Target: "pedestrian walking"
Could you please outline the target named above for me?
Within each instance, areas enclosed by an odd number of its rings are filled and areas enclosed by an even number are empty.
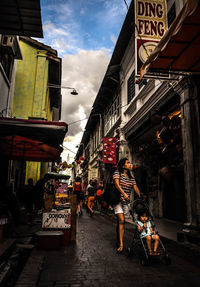
[[[73,188],[74,195],[75,194],[77,195],[78,207],[78,214],[79,216],[82,215],[82,206],[84,198],[84,193],[83,186],[81,182],[81,178],[80,177],[76,177]]]
[[[104,183],[100,182],[98,188],[97,187],[96,198],[97,206],[98,210],[101,210],[102,206],[102,202],[103,188],[103,184]]]
[[[87,206],[90,212],[90,216],[93,216],[94,214],[93,208],[94,206],[96,191],[96,184],[93,180],[90,187],[88,187],[88,204]]]
[[[117,217],[117,252],[122,254],[123,250],[123,243],[124,231],[125,217],[130,217],[129,207],[128,204],[130,201],[130,196],[133,189],[137,194],[140,198],[140,192],[138,187],[137,186],[134,176],[131,172],[131,165],[128,159],[129,158],[122,158],[118,163],[118,170],[115,171],[113,175],[113,180],[116,187],[120,192],[121,194],[120,201],[117,205],[113,205],[114,212]]]

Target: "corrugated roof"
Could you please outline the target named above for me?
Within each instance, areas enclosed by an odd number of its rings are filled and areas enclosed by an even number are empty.
[[[16,35],[43,38],[42,24],[41,15],[40,0],[0,0],[0,34],[12,35]]]

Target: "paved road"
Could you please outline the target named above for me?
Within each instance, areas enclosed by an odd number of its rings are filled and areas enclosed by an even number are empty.
[[[92,219],[84,212],[83,216],[78,219],[77,243],[68,246],[58,251],[36,251],[36,253],[45,255],[45,260],[43,269],[37,287],[59,287],[98,286],[115,286],[158,287],[169,287],[173,286],[178,287],[187,287],[200,286],[200,275],[199,268],[180,257],[174,255],[173,247],[169,246],[171,250],[170,255],[172,259],[172,264],[167,266],[157,258],[149,267],[142,266],[139,262],[140,258],[140,252],[131,258],[127,258],[126,254],[116,254],[115,249],[115,225],[107,216],[95,215]],[[125,243],[127,245],[132,234],[130,225],[126,233]]]

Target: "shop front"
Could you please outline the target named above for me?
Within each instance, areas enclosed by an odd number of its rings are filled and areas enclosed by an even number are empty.
[[[180,96],[171,89],[167,94],[163,95],[162,99],[155,104],[149,113],[139,122],[126,132],[126,139],[131,147],[132,158],[136,180],[141,192],[147,195],[150,207],[154,215],[159,217],[181,222],[186,222],[186,201],[184,175],[183,157],[182,134],[181,124],[182,118],[180,103]],[[145,106],[144,106],[141,112],[145,112]]]
[[[184,181],[186,193],[185,194],[186,200],[187,226],[196,227],[200,225],[200,148],[200,122],[199,117],[200,113],[199,106],[199,98],[200,86],[199,82],[200,62],[199,46],[200,40],[199,28],[200,20],[199,16],[200,10],[200,2],[197,0],[186,0],[182,9],[151,55],[143,65],[140,71],[140,80],[144,76],[148,78],[150,73],[151,74],[159,73],[161,75],[170,75],[175,90],[180,96],[180,104],[182,120],[181,119],[182,131],[183,155]],[[175,84],[174,85],[173,78],[179,78],[179,83]]]
[[[0,218],[4,219],[0,221],[0,225],[6,225],[5,222],[12,222],[14,218],[14,223],[18,224],[20,220],[23,206],[19,204],[18,186],[24,185],[25,175],[25,165],[26,161],[49,162],[59,161],[62,150],[61,146],[67,131],[67,124],[62,122],[55,122],[7,118],[0,118],[0,149],[1,169],[3,177],[0,189]],[[6,229],[6,226],[0,226],[0,229]],[[4,235],[2,235],[2,240],[4,239]],[[6,218],[9,220],[4,220]]]

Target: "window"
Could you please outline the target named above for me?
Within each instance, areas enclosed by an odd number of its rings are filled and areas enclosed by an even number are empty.
[[[5,73],[9,81],[11,79],[12,69],[14,60],[12,55],[8,53],[4,53],[0,54],[0,61],[1,63]]]
[[[106,134],[116,122],[120,116],[121,112],[121,106],[120,91],[119,93],[114,100],[111,106],[105,111],[104,120],[104,128]]]
[[[133,98],[134,98],[135,94],[135,70],[134,70],[128,80],[127,87],[127,103],[130,103]]]
[[[175,2],[174,2],[169,11],[167,16],[168,20],[168,29],[176,17],[176,11]]]

